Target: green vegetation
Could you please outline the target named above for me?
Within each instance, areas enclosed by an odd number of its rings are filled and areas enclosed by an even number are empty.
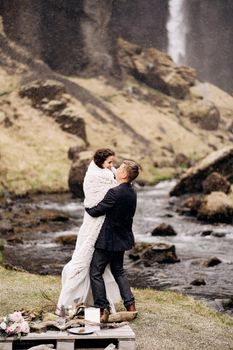
[[[226,350],[232,348],[233,340],[233,319],[229,316],[218,313],[189,297],[173,292],[160,292],[149,289],[135,289],[134,293],[136,297],[138,310],[138,318],[131,325],[136,334],[137,350],[209,350]],[[1,297],[0,306],[0,316],[15,310],[26,309],[41,312],[53,311],[59,294],[60,284],[60,277],[52,276],[39,276],[23,272],[7,270],[0,266],[0,293]],[[44,291],[54,302],[53,304],[42,296]]]

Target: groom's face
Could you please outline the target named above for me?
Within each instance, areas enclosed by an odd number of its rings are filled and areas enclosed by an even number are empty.
[[[122,163],[116,171],[116,178],[117,182],[121,182],[127,180],[127,174],[126,167],[124,163]]]

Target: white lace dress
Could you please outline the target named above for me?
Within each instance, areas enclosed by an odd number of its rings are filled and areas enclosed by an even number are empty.
[[[83,303],[90,306],[93,305],[93,299],[90,284],[90,275],[89,277],[90,264],[94,250],[94,246],[99,233],[105,218],[104,216],[93,218],[86,211],[84,214],[83,223],[80,228],[77,239],[76,246],[71,259],[64,267],[62,273],[62,287],[57,306],[58,309],[79,303]],[[83,185],[85,197],[84,203],[85,207],[92,207],[98,204],[104,197],[108,190],[116,185],[112,171],[108,169],[101,169],[92,161],[89,166],[84,179],[84,185]],[[114,313],[115,310],[114,303],[119,302],[121,299],[118,287],[111,273],[109,266],[108,265],[103,276],[106,289],[107,297]]]

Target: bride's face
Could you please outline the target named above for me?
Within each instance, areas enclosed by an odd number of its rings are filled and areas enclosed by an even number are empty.
[[[103,168],[107,169],[111,169],[113,166],[115,159],[115,157],[113,156],[109,156],[104,162],[102,166]]]

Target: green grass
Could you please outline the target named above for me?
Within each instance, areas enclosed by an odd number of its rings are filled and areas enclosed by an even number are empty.
[[[135,289],[134,292],[137,302],[138,316],[136,320],[131,322],[131,326],[135,332],[136,338],[137,350],[217,350],[228,350],[233,349],[233,318],[210,309],[203,304],[194,300],[195,299],[173,292],[160,292],[149,289]],[[4,315],[15,310],[25,309],[34,311],[40,314],[42,312],[53,311],[59,294],[60,286],[60,277],[54,276],[40,276],[18,271],[7,270],[0,266],[0,315]],[[41,295],[43,291],[55,302],[51,303]],[[123,309],[122,304],[118,309]]]

